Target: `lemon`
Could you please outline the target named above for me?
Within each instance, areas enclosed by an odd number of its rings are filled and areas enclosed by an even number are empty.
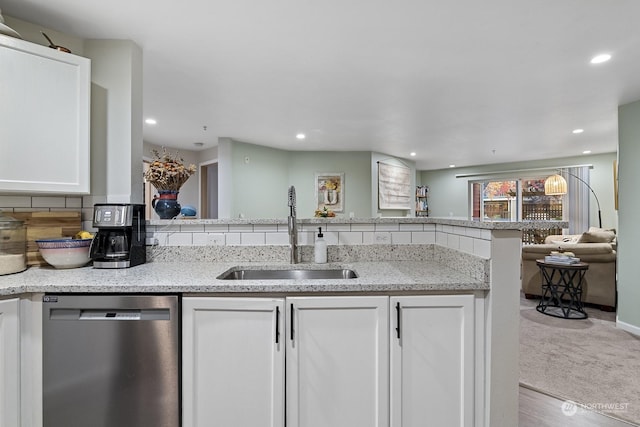
[[[90,239],[94,237],[92,233],[83,230],[83,231],[78,232],[74,237],[76,239]]]

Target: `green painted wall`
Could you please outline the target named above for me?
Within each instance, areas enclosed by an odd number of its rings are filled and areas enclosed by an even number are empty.
[[[455,178],[459,174],[484,174],[489,177],[505,177],[524,176],[524,173],[514,173],[496,174],[496,171],[508,171],[528,169],[532,169],[591,164],[593,168],[590,173],[590,184],[597,195],[601,205],[603,228],[617,228],[618,220],[614,205],[613,168],[613,163],[616,158],[616,153],[601,154],[523,162],[506,163],[460,168],[456,168],[419,172],[418,182],[430,187],[429,203],[431,216],[436,217],[445,217],[450,216],[468,219],[469,181],[483,179],[483,175],[465,178]],[[590,198],[590,225],[598,226],[597,204],[593,198]],[[546,171],[526,172],[527,175],[546,175]]]
[[[635,328],[635,334],[640,330],[640,284],[638,280],[638,264],[637,246],[640,241],[640,227],[638,221],[638,212],[640,212],[640,200],[637,187],[640,182],[640,169],[637,164],[640,157],[640,101],[619,107],[619,145],[618,149],[619,157],[619,223],[618,250],[618,321]]]
[[[344,173],[344,211],[337,214],[348,218],[351,211],[355,217],[372,217],[369,209],[371,198],[370,192],[366,191],[370,186],[370,152],[328,152],[324,151],[312,152],[295,151],[291,153],[291,162],[289,166],[289,176],[291,184],[296,187],[298,217],[303,218],[313,217],[316,208],[315,195],[315,173]]]

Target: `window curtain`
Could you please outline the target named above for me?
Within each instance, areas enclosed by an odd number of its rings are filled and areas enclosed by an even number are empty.
[[[589,229],[590,196],[590,191],[588,187],[576,177],[581,178],[585,183],[590,183],[590,170],[588,166],[578,167],[569,168],[568,173],[563,170],[561,174],[567,182],[567,193],[562,203],[569,207],[564,212],[568,215],[564,219],[569,222],[569,227],[568,234],[581,234]]]

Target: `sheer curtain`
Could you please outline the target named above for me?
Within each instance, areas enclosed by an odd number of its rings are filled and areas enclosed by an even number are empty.
[[[580,234],[588,230],[589,226],[590,198],[590,191],[588,187],[573,176],[577,176],[585,182],[590,184],[590,169],[587,165],[582,167],[577,167],[569,168],[568,172],[563,170],[561,174],[567,182],[567,193],[563,202],[568,208],[565,212],[567,216],[565,219],[569,222],[568,234]]]

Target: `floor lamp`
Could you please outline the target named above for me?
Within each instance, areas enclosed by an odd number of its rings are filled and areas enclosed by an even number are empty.
[[[558,174],[554,174],[545,180],[545,195],[563,195],[567,193],[567,182],[562,176]],[[585,181],[579,177],[567,171],[564,171],[569,175],[575,178],[582,183],[590,190],[594,197],[597,203],[598,208],[598,212],[599,228],[602,228],[601,210],[600,205],[598,198],[596,194],[590,185]]]

